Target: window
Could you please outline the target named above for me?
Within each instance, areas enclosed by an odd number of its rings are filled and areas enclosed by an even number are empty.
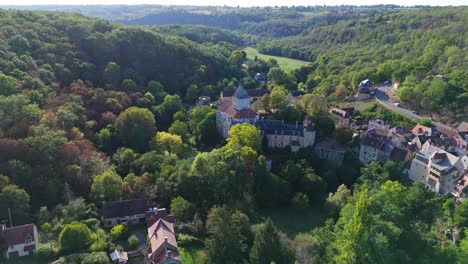
[[[31,236],[27,236],[25,240],[25,243],[32,243],[32,237]]]

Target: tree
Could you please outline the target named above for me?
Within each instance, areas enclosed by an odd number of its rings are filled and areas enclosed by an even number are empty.
[[[247,123],[237,124],[230,128],[228,142],[227,147],[231,147],[236,144],[238,144],[241,146],[248,146],[254,150],[258,150],[261,144],[260,139],[260,131],[256,127],[252,125]]]
[[[152,148],[161,152],[167,152],[170,154],[174,154],[176,155],[180,153],[182,149],[183,145],[183,144],[182,140],[180,136],[171,134],[166,132],[157,132],[155,136],[152,140],[151,142]]]
[[[277,230],[270,218],[268,218],[265,223],[261,226],[255,235],[254,243],[250,252],[250,263],[255,264],[285,263],[291,262],[288,257],[282,244]]]
[[[66,251],[76,251],[81,249],[85,249],[89,245],[92,240],[91,231],[85,224],[77,222],[73,222],[64,226],[64,227],[60,233],[59,238],[59,242],[61,250]]]
[[[153,95],[157,103],[159,103],[163,102],[164,99],[167,94],[164,89],[164,86],[159,82],[152,80],[148,83],[148,87],[147,88],[149,92]]]
[[[216,110],[213,109],[207,106],[202,107],[197,107],[192,111],[189,123],[190,128],[197,144],[207,145],[214,146],[218,141],[219,135],[216,126]]]
[[[468,225],[468,201],[466,200],[459,205],[459,206],[455,208],[454,217],[454,223],[459,227],[467,227]]]
[[[335,129],[335,138],[337,142],[343,145],[347,144],[348,143],[352,140],[352,137],[354,132],[352,128],[348,126],[340,126]]]
[[[338,215],[339,211],[345,206],[351,194],[350,190],[343,184],[338,187],[338,188],[335,193],[329,193],[329,195],[326,201],[326,204],[332,215]]]
[[[191,204],[181,196],[179,196],[172,199],[171,202],[170,208],[172,213],[178,221],[185,222],[186,222],[192,219],[193,215],[193,208]]]
[[[230,209],[230,208],[224,205],[225,206],[214,206],[209,212],[206,223],[206,227],[209,235],[210,235],[206,242],[206,249],[207,263],[242,263],[247,251],[247,247],[246,240],[249,235],[248,232],[249,220],[247,216],[239,211]]]
[[[122,180],[120,176],[112,169],[106,171],[101,174],[94,177],[92,186],[91,187],[91,196],[94,200],[98,202],[107,201],[115,201],[121,199],[122,187]]]
[[[8,210],[10,210],[13,223],[15,225],[23,224],[28,222],[29,218],[30,201],[30,197],[28,193],[24,190],[15,185],[11,184],[3,187],[0,193],[0,219],[9,219]]]
[[[109,233],[110,237],[115,241],[125,239],[128,235],[128,229],[125,225],[121,224],[120,224],[113,226]]]
[[[156,129],[155,124],[156,123],[153,114],[149,110],[141,108],[134,107],[130,107],[120,114],[116,122],[116,128],[124,144],[133,148],[137,151],[143,151],[147,149],[148,142],[155,133]]]
[[[174,135],[176,135],[180,136],[183,142],[188,142],[190,136],[188,131],[188,127],[186,122],[183,122],[179,120],[175,120],[170,127],[169,126],[168,132]]]
[[[123,91],[129,92],[133,92],[136,91],[137,86],[136,84],[133,80],[129,79],[126,79],[121,82],[120,87]]]
[[[0,72],[0,95],[10,95],[18,92],[19,90],[17,87],[15,78],[11,76],[8,76]]]
[[[105,84],[116,86],[119,84],[121,76],[121,71],[120,67],[117,63],[113,62],[110,62],[106,64],[105,69],[103,75],[103,80],[107,83]]]
[[[433,127],[432,121],[431,120],[426,118],[421,118],[423,119],[418,120],[418,124],[429,127]]]
[[[299,192],[295,194],[294,195],[291,201],[293,207],[299,210],[303,210],[309,207],[310,200],[307,194],[301,193]]]
[[[106,264],[110,263],[106,252],[95,252],[93,253],[85,254],[82,261],[81,260],[81,264]]]
[[[369,198],[366,189],[358,194],[354,212],[351,218],[344,226],[343,232],[336,242],[338,253],[335,257],[335,261],[338,263],[368,263],[369,247],[370,243],[369,230],[370,223],[369,218]]]
[[[108,128],[102,128],[97,135],[98,148],[102,151],[109,155],[112,154],[112,148],[113,150],[112,141],[112,134],[110,129]]]
[[[139,245],[140,242],[137,236],[133,235],[131,235],[127,240],[128,244],[131,249],[136,249]]]

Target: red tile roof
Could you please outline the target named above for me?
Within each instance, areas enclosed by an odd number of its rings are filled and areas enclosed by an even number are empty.
[[[254,111],[250,109],[239,109],[241,110],[235,109],[232,105],[232,101],[231,97],[225,97],[224,99],[223,97],[221,104],[218,108],[219,111],[223,112],[232,117],[237,119],[246,118],[252,119],[257,117],[257,113]]]
[[[9,247],[12,246],[25,243],[27,238],[29,238],[33,241],[35,241],[35,230],[37,230],[36,226],[33,224],[26,224],[28,225],[24,225],[11,228],[8,228],[2,231],[6,242]]]
[[[460,132],[468,132],[468,122],[463,122],[458,126],[457,131]]]

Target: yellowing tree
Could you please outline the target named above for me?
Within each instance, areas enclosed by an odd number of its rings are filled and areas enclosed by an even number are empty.
[[[252,125],[247,123],[242,123],[244,124],[239,124],[232,126],[229,132],[228,144],[226,146],[231,147],[237,143],[243,147],[249,147],[254,150],[258,150],[260,146],[261,142],[260,137],[260,131],[256,127]]]
[[[167,132],[157,132],[151,143],[153,148],[160,151],[164,152],[168,152],[170,154],[178,154],[182,151],[183,143],[181,138],[179,135],[175,135]]]

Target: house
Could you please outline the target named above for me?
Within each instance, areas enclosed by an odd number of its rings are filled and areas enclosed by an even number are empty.
[[[147,210],[152,206],[144,199],[139,199],[135,200],[129,200],[110,202],[105,202],[103,205],[103,209],[104,227],[110,227],[119,224],[129,225],[141,223],[145,223],[146,215]]]
[[[218,131],[224,138],[228,138],[229,134],[228,133],[232,125],[235,123],[239,124],[240,123],[248,122],[252,124],[258,119],[258,114],[250,108],[251,98],[242,84],[240,84],[232,96],[233,97],[226,97],[222,95],[221,102],[218,108],[216,116],[216,123]]]
[[[362,81],[361,82],[358,86],[357,100],[365,100],[370,98],[371,96],[372,88],[374,84],[373,83],[373,82],[368,79]]]
[[[18,257],[31,255],[37,249],[38,245],[38,233],[37,228],[34,224],[30,224],[8,228],[4,225],[0,223],[0,231],[4,241],[6,250],[6,258],[14,257]]]
[[[387,130],[390,129],[390,124],[380,119],[370,119],[368,123],[368,129],[372,129],[375,128]]]
[[[181,264],[181,258],[178,249],[174,228],[175,219],[172,215],[168,215],[165,208],[159,209],[155,208],[147,212],[148,236],[150,243],[148,257],[152,264]]]
[[[337,108],[331,108],[329,111],[331,114],[338,118],[339,122],[338,120],[337,126],[351,126],[352,122],[353,122],[352,118],[354,114],[354,108],[352,107],[348,108],[341,108],[343,109]]]
[[[389,130],[374,128],[368,130],[361,135],[361,141],[359,155],[359,160],[363,163],[369,163],[373,161],[384,161],[393,160],[405,163],[411,160],[412,151],[409,149],[410,145],[404,137],[405,136],[400,135]]]
[[[198,97],[198,101],[197,99],[196,105],[200,107],[205,106],[209,106],[211,103],[211,97],[209,96],[202,96]]]
[[[335,139],[331,138],[327,138],[317,143],[314,150],[315,154],[320,158],[329,161],[337,166],[341,166],[341,165],[343,161],[345,152],[346,152],[346,148],[345,148],[338,143]]]
[[[259,73],[257,72],[254,77],[254,78],[257,82],[262,84],[266,83],[266,79],[264,75],[261,73]]]
[[[301,125],[297,122],[294,124],[287,124],[280,120],[266,120],[262,118],[258,120],[253,124],[261,131],[262,141],[266,141],[269,148],[281,148],[290,147],[293,152],[297,151],[301,148],[312,146],[315,142],[316,132],[312,119],[308,118]]]
[[[460,136],[465,142],[468,142],[468,122],[462,122],[457,128],[457,132]]]
[[[280,148],[291,147],[291,151],[297,151],[301,148],[305,148],[314,144],[316,133],[312,119],[308,118],[300,125],[298,121],[296,124],[286,124],[281,120],[269,120],[259,119],[259,114],[250,108],[253,97],[248,92],[241,83],[231,97],[222,96],[221,103],[218,108],[216,117],[216,121],[218,132],[225,138],[229,138],[229,131],[232,126],[237,124],[248,123],[257,127],[261,133],[259,140],[266,140],[268,143],[268,147],[275,148]],[[254,89],[258,92],[250,92],[254,96],[260,96],[264,93],[263,89]]]
[[[124,264],[128,262],[128,257],[127,252],[123,251],[115,250],[114,252],[110,253],[110,257],[112,261],[112,263],[119,264]]]
[[[436,136],[438,133],[437,129],[428,127],[418,124],[412,129],[411,130],[413,133],[414,134],[418,136],[424,136],[429,137]]]
[[[409,178],[415,181],[424,181],[426,189],[439,194],[455,193],[458,195],[462,195],[464,191],[465,182],[460,182],[464,177],[468,175],[468,156],[457,157],[439,148],[429,145],[425,145],[412,161],[408,174]]]

